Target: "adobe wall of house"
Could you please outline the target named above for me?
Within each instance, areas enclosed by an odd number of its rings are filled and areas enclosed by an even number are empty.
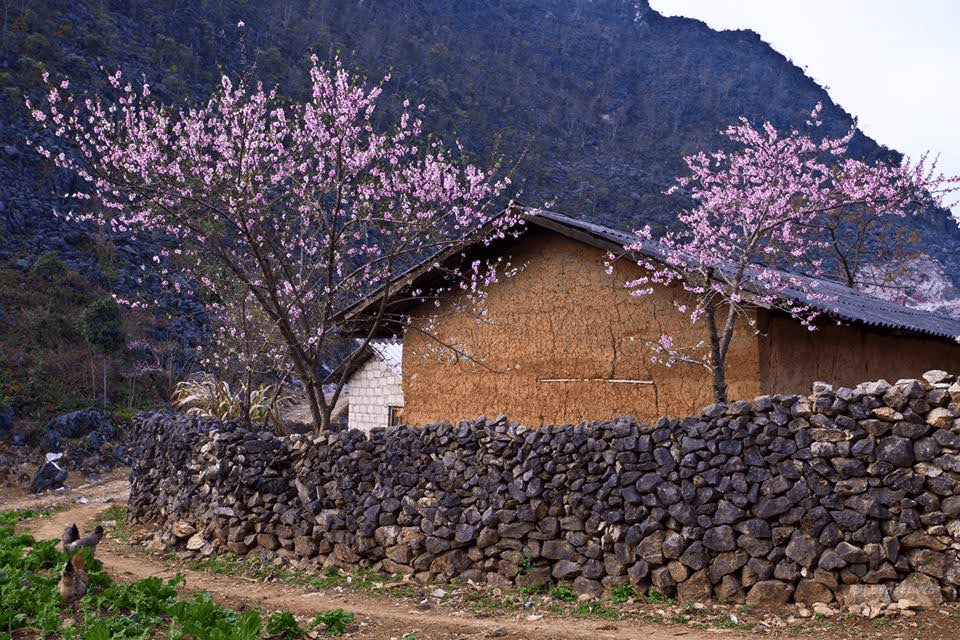
[[[813,333],[783,314],[770,314],[763,312],[758,321],[762,334],[760,344],[763,393],[809,393],[813,381],[824,381],[836,386],[852,386],[863,380],[885,379],[892,383],[900,379],[918,378],[925,371],[936,369],[951,371],[960,370],[960,345],[937,339],[898,335],[879,329],[871,329],[861,326],[840,326],[824,323]]]
[[[380,358],[375,356],[370,358],[355,372],[350,381],[348,428],[366,431],[378,427],[388,427],[390,406],[403,406],[403,394],[399,376]]]
[[[711,380],[707,370],[697,365],[666,366],[653,364],[651,343],[656,343],[663,332],[676,338],[676,343],[694,345],[707,337],[702,325],[693,330],[688,317],[677,312],[672,297],[683,293],[679,288],[636,297],[624,285],[641,272],[635,264],[621,261],[612,275],[606,272],[607,253],[555,233],[527,234],[511,253],[511,263],[524,269],[490,287],[483,320],[448,305],[413,315],[413,326],[406,331],[403,355],[405,422],[415,425],[504,414],[514,421],[531,426],[607,419],[630,414],[642,421],[693,414],[712,401]],[[752,398],[760,392],[757,339],[746,331],[738,336],[730,351],[730,398]],[[437,318],[428,331],[458,349],[445,348],[416,328],[427,327],[433,314]]]

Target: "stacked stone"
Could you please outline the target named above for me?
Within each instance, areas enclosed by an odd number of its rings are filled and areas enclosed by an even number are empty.
[[[234,426],[199,434],[194,423],[168,415],[143,420],[151,463],[135,466],[131,488],[131,518],[165,524],[165,541],[208,553],[220,551],[291,557],[319,565],[358,564],[422,579],[460,577],[497,584],[570,581],[578,592],[593,594],[626,582],[689,601],[713,597],[768,604],[901,599],[938,603],[942,597],[956,599],[960,576],[960,383],[944,372],[928,372],[922,380],[880,381],[838,390],[818,382],[810,396],[784,395],[708,406],[700,416],[641,425],[630,419],[531,429],[500,419],[406,428],[279,438]]]
[[[128,504],[128,520],[132,523],[166,523],[169,518],[181,513],[196,516],[202,508],[201,501],[192,500],[200,488],[198,478],[186,472],[201,441],[209,436],[211,425],[195,417],[163,413],[137,414],[133,420],[133,447]]]
[[[232,421],[212,429],[210,424],[193,417],[177,416],[172,422],[169,415],[155,414],[137,419],[137,436],[143,451],[132,470],[129,518],[132,522],[168,522],[172,525],[160,541],[167,545],[185,544],[189,550],[204,550],[208,554],[218,549],[242,556],[257,548],[293,556],[293,539],[310,531],[304,522],[291,471],[289,442],[276,437],[272,432],[254,430],[256,426]]]

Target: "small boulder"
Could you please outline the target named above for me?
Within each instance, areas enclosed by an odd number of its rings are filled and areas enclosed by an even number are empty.
[[[202,534],[197,533],[193,535],[187,540],[186,545],[186,549],[193,551],[197,551],[201,549],[206,545],[206,541]]]
[[[776,580],[766,580],[755,583],[750,590],[746,598],[747,605],[758,605],[762,607],[773,606],[782,606],[788,601],[794,590],[793,586],[787,583]]]
[[[885,605],[891,602],[891,598],[887,587],[879,584],[846,584],[840,586],[837,593],[837,598],[841,605],[848,607],[862,605],[874,606]]]
[[[680,602],[690,602],[705,601],[710,599],[712,591],[712,586],[711,581],[706,571],[703,570],[695,572],[684,581],[677,585],[677,597]]]
[[[913,573],[894,588],[892,595],[894,601],[908,601],[913,604],[912,608],[932,610],[940,606],[943,602],[939,584],[929,576],[919,573]]]
[[[55,460],[47,460],[38,470],[31,485],[31,491],[37,493],[62,487],[68,476],[68,471],[58,465]]]
[[[922,377],[929,383],[933,385],[938,384],[949,384],[955,381],[955,377],[954,375],[942,370],[932,370],[924,373]]]
[[[833,593],[828,586],[813,579],[802,579],[798,584],[794,594],[794,599],[796,602],[812,606],[816,603],[827,603],[833,600]]]
[[[175,537],[179,539],[184,539],[189,538],[194,535],[197,531],[196,527],[185,521],[176,521],[172,527],[172,532]]]

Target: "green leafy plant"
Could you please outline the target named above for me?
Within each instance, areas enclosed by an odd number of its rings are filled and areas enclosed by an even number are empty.
[[[136,412],[133,408],[127,407],[115,407],[112,412],[112,416],[115,421],[125,423],[130,423]]]
[[[29,509],[20,509],[22,510],[0,512],[0,526],[5,525],[14,525],[21,521],[47,515],[47,512],[39,512]]]
[[[549,595],[554,598],[566,602],[572,602],[578,597],[572,586],[565,582],[561,582],[549,590]]]
[[[576,618],[581,618],[594,617],[604,619],[619,619],[619,612],[615,609],[605,606],[601,601],[595,600],[588,600],[578,603],[571,612],[571,615]]]
[[[61,282],[68,272],[56,251],[49,251],[39,255],[31,268],[31,275],[52,282]]]
[[[236,613],[214,602],[210,593],[203,592],[198,595],[194,602],[178,602],[170,607],[170,616],[178,623],[177,627],[171,628],[171,637],[177,639],[189,636],[196,640],[254,640],[259,637],[262,625],[259,613],[255,611],[249,611],[238,617]]]
[[[266,628],[267,633],[272,637],[279,637],[285,640],[292,640],[297,636],[302,635],[303,631],[297,622],[292,613],[288,612],[272,614],[268,620]]]
[[[616,604],[623,604],[635,596],[632,584],[626,582],[625,584],[613,587],[611,590],[611,598]]]
[[[312,626],[318,626],[322,624],[326,633],[332,635],[342,635],[346,630],[347,625],[351,623],[354,619],[354,614],[345,611],[341,608],[329,610],[317,614],[311,625]]]
[[[517,564],[518,570],[521,575],[526,573],[532,566],[532,559],[524,552],[518,552],[517,557]]]
[[[650,604],[661,604],[670,605],[674,604],[674,600],[666,596],[661,592],[655,588],[651,588],[646,595],[646,601]]]

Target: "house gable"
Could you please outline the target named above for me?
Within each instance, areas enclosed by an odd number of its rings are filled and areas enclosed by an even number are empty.
[[[489,287],[481,320],[447,302],[438,310],[428,305],[414,312],[404,338],[404,389],[406,422],[416,424],[506,414],[510,419],[531,426],[607,419],[629,414],[650,422],[664,415],[684,416],[693,414],[712,401],[709,372],[701,366],[669,367],[652,362],[653,346],[664,332],[691,346],[707,339],[705,330],[676,309],[673,302],[686,294],[677,286],[638,298],[624,285],[642,272],[628,259],[614,262],[614,274],[608,274],[608,252],[541,227],[525,233],[504,256],[521,271]],[[757,338],[752,331],[739,331],[730,351],[732,397],[753,397],[760,392]],[[419,328],[430,325],[430,336]]]
[[[519,210],[520,223],[510,232],[488,234],[482,229],[465,239],[463,245],[417,265],[392,282],[393,293],[385,307],[391,320],[378,330],[382,337],[404,331],[404,421],[414,424],[500,415],[531,426],[607,419],[625,413],[646,421],[694,414],[713,400],[709,370],[693,363],[671,368],[653,363],[652,344],[667,334],[679,349],[709,345],[704,324],[694,324],[674,307],[677,300],[692,305],[681,287],[659,288],[648,296],[634,297],[624,284],[643,273],[635,261],[660,261],[663,250],[654,242],[644,242],[614,264],[614,274],[608,274],[608,256],[636,239],[632,234],[541,210]],[[960,368],[960,320],[891,303],[830,281],[792,275],[807,280],[818,295],[791,289],[768,291],[755,281],[726,359],[728,397],[748,400],[762,393],[806,393],[816,379],[847,387],[863,380],[913,378],[930,369]],[[501,257],[524,270],[491,286],[484,305],[488,315],[479,319],[459,309],[457,300],[448,298],[437,308],[415,292],[456,291],[456,274],[467,264]],[[818,330],[812,333],[780,309],[805,304],[819,312]],[[361,330],[370,330],[364,319],[381,304],[366,301],[347,311]],[[742,320],[755,320],[755,328]]]

